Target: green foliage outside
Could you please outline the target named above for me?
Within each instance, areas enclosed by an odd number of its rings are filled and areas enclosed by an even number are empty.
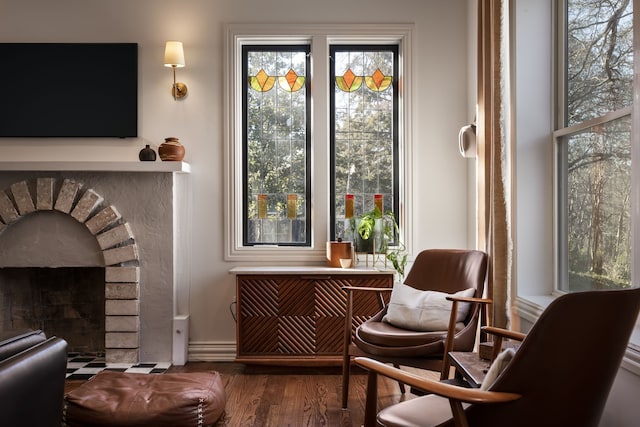
[[[566,188],[560,214],[566,213],[565,227],[568,280],[562,289],[568,291],[630,286],[631,274],[631,118],[627,115],[568,135],[561,140],[561,158],[564,162],[566,174]],[[567,11],[567,57],[566,122],[568,126],[580,124],[592,119],[597,119],[610,112],[632,105],[633,47],[632,2],[628,0],[569,0]]]

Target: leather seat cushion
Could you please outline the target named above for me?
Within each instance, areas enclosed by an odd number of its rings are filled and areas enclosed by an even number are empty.
[[[428,332],[408,330],[396,327],[384,321],[366,321],[357,329],[358,337],[363,341],[371,344],[389,347],[404,347],[421,346],[440,341],[444,341],[446,337],[447,331]]]
[[[93,378],[65,395],[64,402],[63,424],[69,427],[128,426],[180,427],[195,426],[210,426],[217,422],[224,412],[226,397],[224,388],[219,372],[212,372],[156,374],[144,374],[102,371]]]
[[[435,426],[442,427],[449,426],[453,427],[451,407],[447,399],[434,395],[427,395],[402,402],[385,408],[380,411],[377,416],[378,422],[386,427],[412,427]],[[468,404],[463,404],[464,408],[468,407]]]

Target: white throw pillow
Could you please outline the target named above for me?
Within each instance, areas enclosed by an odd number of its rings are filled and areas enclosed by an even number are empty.
[[[461,297],[472,297],[476,294],[474,287],[451,294],[434,291],[422,291],[401,283],[396,283],[393,289],[388,306],[387,313],[382,320],[395,326],[418,331],[447,331],[453,303],[445,298],[451,295]],[[470,303],[458,303],[457,322],[462,322],[466,317],[470,307]]]
[[[515,354],[515,350],[512,348],[507,348],[500,353],[492,363],[480,387],[481,390],[488,390],[508,365]]]

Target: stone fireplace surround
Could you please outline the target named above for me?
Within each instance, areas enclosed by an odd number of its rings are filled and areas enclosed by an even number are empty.
[[[189,165],[181,162],[0,162],[0,267],[77,267],[96,266],[105,268],[105,358],[108,363],[171,362],[175,355],[173,320],[188,311],[190,229],[186,217],[190,203],[188,184]]]

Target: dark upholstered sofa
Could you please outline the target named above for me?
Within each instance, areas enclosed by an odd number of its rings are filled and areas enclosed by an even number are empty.
[[[60,426],[62,418],[62,411],[67,355],[67,343],[62,339],[54,337],[48,339],[41,330],[24,330],[0,333],[0,410],[1,424],[8,426],[31,426],[35,427]]]

